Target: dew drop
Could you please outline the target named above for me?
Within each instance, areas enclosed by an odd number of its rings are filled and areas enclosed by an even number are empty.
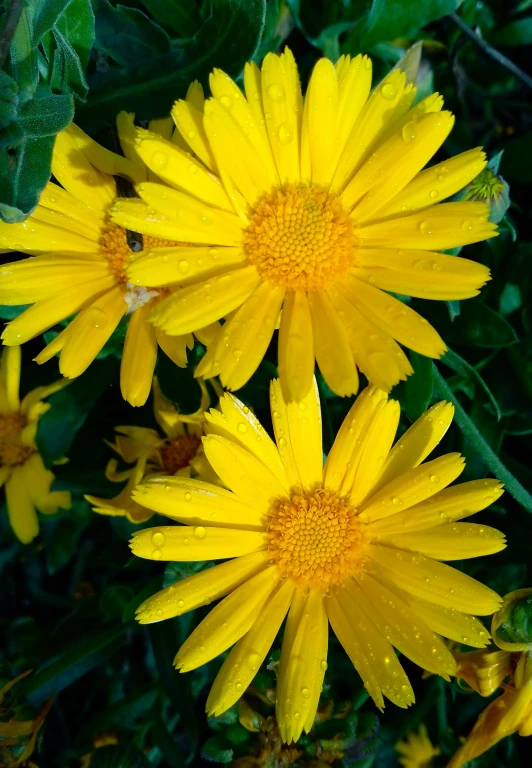
[[[294,718],[297,720],[299,720],[301,716],[299,712],[295,712],[294,714]]]
[[[161,617],[163,615],[163,611],[160,609],[156,611],[157,616]]]
[[[162,170],[166,168],[168,164],[168,153],[158,150],[152,154],[151,159],[151,163],[158,169]]]
[[[439,479],[437,475],[431,475],[430,477],[430,481],[433,482],[437,482]]]
[[[395,97],[396,91],[395,87],[392,84],[388,83],[381,87],[381,96],[387,100],[391,100]]]
[[[239,680],[235,685],[236,690],[240,692],[241,691],[243,690],[243,685]]]
[[[195,528],[193,533],[196,538],[200,539],[204,539],[206,535],[206,531],[205,527],[201,526],[199,526]]]
[[[185,501],[189,502],[192,500],[192,496],[191,493],[187,492],[186,492],[184,496]]]
[[[432,191],[431,189],[430,196],[433,200],[434,199],[438,198],[439,194],[438,190],[434,189]]]
[[[422,235],[430,235],[432,231],[431,227],[430,222],[426,221],[424,221],[419,224],[419,230]]]
[[[155,547],[158,548],[163,546],[165,542],[165,536],[160,532],[155,532],[152,537],[152,542]]]
[[[323,671],[326,671],[328,667],[327,661],[323,660],[320,662],[320,666]]]
[[[162,553],[160,549],[154,549],[151,554],[151,558],[154,560],[160,560],[162,557]]]
[[[278,133],[278,137],[281,144],[285,145],[289,144],[292,140],[292,134],[289,126],[287,123],[283,123],[279,126]]]
[[[309,698],[310,694],[310,690],[306,687],[303,687],[301,690],[301,696],[304,698]]]
[[[272,83],[274,84],[269,85],[267,89],[268,94],[273,101],[279,102],[283,101],[285,96],[283,88],[281,84],[277,83]]]
[[[184,608],[185,603],[184,600],[180,599],[177,603],[177,607],[180,609]]]
[[[241,434],[245,434],[246,433],[248,428],[246,424],[244,422],[240,422],[237,427],[237,431]]]
[[[473,222],[470,220],[464,220],[466,221],[462,222],[461,227],[463,231],[471,231],[473,228]]]
[[[415,139],[415,133],[416,125],[415,121],[410,121],[405,124],[402,130],[402,137],[405,142],[409,143]]]
[[[181,260],[178,265],[178,270],[183,274],[185,274],[189,272],[190,266],[189,262],[185,260]]]
[[[230,97],[226,95],[224,95],[220,98],[220,102],[225,108],[229,109],[232,105],[232,101]]]

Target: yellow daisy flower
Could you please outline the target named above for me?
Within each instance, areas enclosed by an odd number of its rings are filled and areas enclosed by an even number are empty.
[[[432,758],[440,755],[440,749],[433,746],[428,736],[427,730],[426,726],[422,724],[417,733],[413,732],[409,733],[406,739],[396,744],[395,749],[399,755],[398,762],[404,768],[429,768],[432,764]]]
[[[125,516],[133,523],[145,522],[154,514],[133,500],[132,493],[141,482],[159,476],[199,477],[214,484],[219,480],[205,457],[201,440],[205,427],[205,411],[211,403],[204,382],[200,381],[202,392],[202,401],[197,413],[186,415],[179,413],[175,407],[163,394],[156,378],[153,380],[154,416],[164,434],[149,428],[133,426],[120,426],[115,428],[116,435],[114,443],[109,445],[125,463],[135,465],[124,471],[117,471],[118,461],[112,458],[107,465],[106,477],[113,482],[128,482],[117,497],[107,499],[85,494],[86,501],[94,505],[93,512],[113,516]]]
[[[122,394],[135,407],[144,404],[150,391],[158,346],[180,367],[187,365],[186,349],[193,346],[191,333],[169,336],[161,329],[156,329],[146,320],[156,302],[173,292],[174,285],[156,289],[129,283],[125,271],[135,244],[129,244],[125,229],[109,221],[109,211],[119,196],[113,175],[121,175],[137,183],[154,177],[137,154],[133,145],[134,127],[132,114],[120,113],[117,120],[119,138],[126,157],[119,156],[97,144],[73,124],[57,136],[52,159],[52,173],[58,183],[50,182],[43,191],[39,205],[25,222],[18,224],[0,223],[0,250],[22,251],[33,257],[0,266],[0,303],[10,305],[34,305],[8,324],[2,336],[5,345],[20,345],[75,314],[74,320],[35,358],[41,364],[60,352],[60,372],[71,379],[83,373],[101,350],[125,315],[129,318],[122,357],[120,381]],[[145,235],[141,255],[164,246],[172,252],[182,243]],[[153,121],[152,130],[159,130],[170,139],[171,134],[165,121]],[[199,335],[205,343],[212,339],[212,330],[207,329]]]
[[[21,543],[30,543],[39,534],[39,524],[36,510],[44,514],[55,514],[58,508],[69,509],[71,503],[70,492],[50,490],[54,477],[53,473],[45,467],[36,445],[35,438],[39,419],[51,406],[43,400],[64,386],[66,382],[60,381],[50,385],[38,387],[30,392],[20,401],[19,390],[21,363],[21,347],[13,347],[3,351],[0,364],[0,487],[5,484],[7,510],[11,527]]]
[[[185,525],[155,527],[138,532],[130,544],[135,555],[154,560],[185,561],[228,560],[165,589],[145,601],[137,611],[140,623],[151,623],[182,614],[204,604],[225,597],[197,627],[178,652],[174,662],[182,673],[199,667],[234,645],[215,681],[207,702],[208,714],[219,715],[237,701],[253,679],[288,613],[278,674],[276,712],[283,740],[290,742],[312,727],[327,664],[328,621],[348,654],[379,709],[384,707],[384,696],[403,708],[415,701],[412,688],[393,647],[425,669],[448,678],[456,669],[455,659],[438,635],[483,648],[490,637],[475,615],[489,615],[499,608],[500,598],[490,589],[440,561],[474,557],[499,551],[506,546],[502,534],[491,527],[456,522],[488,506],[503,493],[498,480],[478,480],[447,488],[465,468],[463,458],[456,453],[423,462],[443,437],[452,419],[453,406],[441,401],[414,423],[392,448],[400,413],[399,404],[374,386],[366,389],[354,403],[323,466],[320,406],[316,382],[300,404],[287,402],[277,379],[271,384],[271,406],[276,445],[247,407],[230,394],[222,396],[219,409],[208,412],[204,453],[227,490],[199,481],[175,477],[154,479],[136,489],[133,497],[139,503]]]
[[[178,253],[166,249],[134,257],[126,273],[134,285],[166,286],[177,279],[185,288],[159,302],[149,315],[155,327],[170,335],[187,333],[225,317],[197,372],[206,378],[219,374],[225,387],[235,391],[250,378],[263,357],[280,320],[278,343],[279,375],[287,398],[300,401],[311,387],[315,359],[331,390],[342,396],[358,391],[358,367],[372,383],[387,391],[413,371],[398,343],[435,359],[445,353],[445,343],[427,321],[387,291],[427,299],[463,299],[474,296],[490,276],[486,266],[437,252],[486,239],[496,234],[485,202],[441,202],[465,186],[487,163],[479,147],[421,171],[449,135],[455,118],[442,108],[442,98],[435,93],[413,106],[416,90],[402,71],[393,71],[371,92],[371,62],[366,56],[342,56],[335,65],[325,57],[315,65],[304,101],[293,55],[287,48],[282,55],[267,54],[261,69],[249,62],[244,71],[245,96],[227,74],[215,69],[210,78],[212,97],[203,104],[178,101],[171,112],[188,152],[147,131],[139,131],[134,148],[163,184],[150,181],[136,186],[141,200],[118,200],[111,212],[113,222],[148,235],[196,243]]]

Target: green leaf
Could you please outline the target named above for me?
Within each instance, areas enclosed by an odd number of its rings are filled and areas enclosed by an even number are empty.
[[[35,46],[39,43],[46,33],[50,31],[58,18],[65,10],[71,1],[69,0],[29,0],[28,5],[31,9],[32,23],[32,39]]]
[[[3,190],[9,189],[8,194],[0,204],[0,218],[7,223],[22,222],[37,205],[42,191],[50,178],[51,158],[55,136],[42,136],[25,140],[16,148],[8,163],[1,163],[1,175],[5,177],[0,183]]]
[[[80,66],[83,71],[87,66],[95,34],[95,19],[90,0],[70,0],[64,11],[58,18],[55,25],[55,32],[60,34],[69,44],[75,52],[79,60]]]
[[[142,3],[151,14],[161,23],[174,30],[179,38],[191,37],[197,32],[201,25],[202,21],[198,8],[198,4],[193,0],[141,0]]]
[[[488,348],[498,348],[510,346],[518,342],[517,334],[507,320],[485,304],[478,298],[460,302],[460,314],[451,321],[445,311],[443,304],[431,307],[430,318],[446,343]]]
[[[14,306],[0,305],[0,319],[7,320],[12,320],[19,316],[23,312],[32,305],[22,305]]]
[[[532,42],[532,18],[528,17],[512,22],[493,32],[490,36],[490,42],[497,46],[517,46],[530,45]]]
[[[50,94],[33,99],[24,104],[20,111],[19,122],[28,137],[38,137],[53,136],[65,128],[72,122],[74,115],[74,103],[71,95],[54,95]]]
[[[461,0],[417,0],[414,8],[409,2],[399,2],[395,0],[373,0],[365,28],[359,32],[358,50],[364,50],[382,41],[388,41],[398,37],[409,36],[426,25],[443,17],[453,12],[459,7]]]
[[[169,767],[170,768],[183,768],[187,765],[186,757],[178,744],[160,717],[156,717],[152,726],[152,732],[154,740],[158,747],[161,751]]]
[[[184,97],[189,84],[195,79],[207,84],[209,74],[216,65],[233,77],[240,73],[245,62],[252,57],[260,39],[265,17],[265,0],[213,0],[211,14],[192,41],[180,51],[173,50],[162,56],[155,56],[126,71],[112,71],[94,77],[91,81],[91,97],[80,113],[84,120],[91,122],[106,121],[109,114],[114,114],[123,109],[135,112],[138,120],[168,115],[172,104],[177,98]]]
[[[68,686],[95,667],[101,664],[122,645],[125,625],[119,625],[89,634],[85,633],[82,638],[60,649],[55,659],[49,660],[47,664],[28,678],[26,683],[21,687],[32,705],[37,705]]]
[[[128,604],[124,607],[122,615],[122,622],[129,622],[134,620],[135,618],[137,608],[149,597],[159,590],[161,587],[161,583],[160,576],[153,579],[136,595],[132,598]]]
[[[501,172],[504,176],[516,181],[528,184],[532,175],[532,133],[524,133],[523,135],[512,138],[500,144],[501,148],[504,152],[501,162]]]
[[[119,5],[115,8],[106,0],[95,0],[96,18],[96,46],[103,51],[112,59],[123,67],[132,67],[141,62],[170,51],[171,46],[170,39],[164,30],[157,24],[151,20],[140,10]]]
[[[230,743],[223,734],[217,734],[213,736],[203,745],[201,753],[202,758],[211,762],[228,763],[232,761],[233,757],[233,750]]]
[[[432,366],[432,361],[426,357],[414,352],[410,352],[409,355],[414,372],[406,381],[404,385],[404,406],[408,417],[412,422],[418,418],[425,412],[432,397],[433,389]]]
[[[199,561],[201,562],[171,562],[166,565],[164,573],[163,583],[163,587],[167,587],[204,569],[210,564],[207,562]]]
[[[91,768],[149,768],[153,765],[141,751],[133,746],[124,746],[122,743],[117,745],[107,745],[94,750],[90,757],[90,761]]]
[[[433,372],[435,385],[441,396],[453,404],[455,408],[455,421],[478,455],[489,469],[505,486],[506,491],[529,512],[532,513],[532,496],[512,474],[489,445],[475,424],[469,417],[457,398],[433,363]]]
[[[18,88],[16,82],[4,72],[0,70],[0,128],[4,128],[10,124],[16,118],[18,102]]]
[[[450,348],[440,360],[454,371],[462,376],[468,381],[480,387],[487,396],[488,400],[491,404],[499,422],[502,417],[502,414],[498,403],[488,386],[477,370]]]
[[[30,98],[36,90],[39,78],[37,46],[34,42],[33,29],[30,8],[25,6],[20,17],[10,48],[12,75],[18,85],[20,98],[22,102]]]
[[[54,462],[66,454],[72,443],[78,431],[101,395],[118,376],[118,362],[111,357],[104,360],[93,362],[87,371],[65,388],[54,394],[48,400],[51,407],[39,421],[36,440],[39,451],[46,466],[50,467]]]
[[[52,62],[52,71],[50,84],[53,89],[65,92],[72,91],[81,101],[85,100],[88,91],[88,87],[80,59],[73,47],[59,29],[54,28],[53,33],[53,37],[55,45]]]
[[[189,365],[185,368],[177,367],[164,352],[160,351],[158,356],[157,367],[157,376],[162,392],[176,407],[179,412],[185,414],[195,413],[199,408],[201,403],[202,393],[198,380],[194,378],[192,366]]]
[[[108,587],[103,593],[100,600],[100,609],[105,618],[121,620],[124,611],[133,598],[133,591],[130,586],[118,584]]]
[[[114,726],[130,728],[138,727],[138,719],[145,716],[155,703],[160,694],[159,685],[151,683],[140,688],[136,688],[135,692],[108,706],[104,711],[100,711],[90,720],[84,724],[81,730],[77,735],[77,741],[81,742],[91,740],[95,735],[103,732],[107,729]]]

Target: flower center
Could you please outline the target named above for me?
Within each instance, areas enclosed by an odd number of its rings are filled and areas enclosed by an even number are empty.
[[[127,284],[128,280],[126,270],[129,263],[132,252],[127,241],[125,229],[109,221],[106,225],[100,238],[100,252],[106,259],[108,263],[110,271],[119,283]],[[181,242],[162,239],[148,235],[143,235],[143,250],[149,250],[155,248],[181,246],[186,244]]]
[[[244,250],[249,261],[255,265],[262,277],[290,291],[314,291],[343,274],[353,264],[355,243],[352,221],[344,210],[337,195],[320,186],[286,184],[283,188],[278,188],[262,196],[254,208],[249,226],[244,234]]]
[[[175,474],[178,470],[187,467],[194,458],[201,444],[201,438],[195,435],[184,435],[174,439],[168,439],[162,446],[158,448],[158,452],[165,471],[171,475]]]
[[[364,526],[345,499],[326,489],[319,488],[311,492],[294,490],[289,498],[280,498],[275,501],[270,513],[270,520],[267,531],[270,558],[275,561],[283,577],[290,577],[303,586],[322,587],[325,591],[331,586],[342,583],[353,572],[359,570],[363,563],[366,538],[364,532]]]
[[[21,442],[21,433],[27,423],[25,415],[18,413],[4,414],[0,416],[0,466],[16,466],[24,463],[36,451],[30,446]]]

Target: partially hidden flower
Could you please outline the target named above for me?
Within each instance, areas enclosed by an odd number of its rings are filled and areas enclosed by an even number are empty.
[[[510,205],[509,186],[502,176],[498,175],[498,170],[501,152],[488,163],[487,167],[482,170],[471,182],[465,189],[461,198],[463,200],[478,201],[485,202],[488,206],[490,210],[489,219],[495,223],[499,223],[506,213]]]
[[[52,172],[56,181],[47,183],[37,207],[24,223],[12,224],[0,223],[0,250],[24,251],[32,257],[0,266],[0,303],[10,305],[33,304],[8,324],[2,336],[5,345],[19,345],[72,316],[72,320],[35,359],[42,364],[60,352],[59,369],[65,377],[75,378],[85,371],[109,339],[123,318],[127,326],[121,362],[120,383],[123,397],[134,406],[142,405],[148,397],[159,346],[179,367],[187,364],[186,350],[194,345],[191,333],[170,336],[148,323],[148,316],[155,304],[174,290],[173,280],[165,288],[130,283],[125,271],[135,248],[148,257],[159,249],[177,251],[182,243],[155,236],[129,238],[124,228],[110,221],[109,212],[120,195],[113,175],[120,175],[137,184],[153,177],[135,149],[133,115],[122,112],[117,117],[118,135],[126,158],[101,147],[74,124],[56,136],[52,160]],[[153,121],[151,127],[157,137],[171,139],[172,129],[167,121]],[[197,333],[204,343],[212,339],[212,328]]]
[[[148,131],[138,130],[135,149],[158,179],[136,185],[141,200],[118,200],[111,213],[113,222],[148,235],[195,243],[179,252],[166,250],[136,256],[126,271],[132,284],[165,287],[179,277],[184,289],[158,302],[149,315],[156,328],[170,335],[186,334],[225,317],[197,371],[205,379],[219,374],[226,389],[238,390],[258,367],[278,326],[279,375],[287,400],[301,400],[311,388],[315,359],[329,387],[340,396],[357,392],[359,368],[371,382],[387,391],[413,371],[399,344],[435,359],[447,350],[443,340],[425,319],[391,293],[436,300],[472,298],[490,277],[485,265],[438,252],[495,236],[487,205],[479,202],[443,202],[472,180],[487,163],[479,147],[422,170],[445,141],[455,121],[450,112],[442,110],[442,97],[435,93],[414,105],[416,90],[402,71],[394,70],[371,92],[372,66],[367,56],[343,56],[334,64],[326,58],[317,61],[304,100],[293,54],[287,48],[282,55],[267,54],[261,70],[251,61],[244,69],[244,94],[230,77],[216,69],[210,77],[211,98],[194,104],[178,100],[171,112],[188,151]]]
[[[271,407],[276,444],[247,407],[229,393],[220,398],[220,411],[209,411],[203,444],[207,459],[227,489],[180,477],[153,479],[134,492],[135,501],[184,525],[151,527],[135,534],[130,544],[135,555],[154,560],[187,561],[228,560],[162,590],[139,606],[138,621],[149,624],[179,615],[217,599],[224,598],[196,628],[178,652],[174,665],[183,672],[197,668],[234,646],[222,666],[206,702],[209,714],[219,715],[237,701],[253,679],[287,616],[278,674],[276,714],[283,740],[291,742],[312,728],[326,669],[329,623],[354,664],[375,704],[382,710],[385,696],[402,708],[414,702],[413,689],[395,653],[394,647],[421,667],[446,678],[456,672],[456,661],[439,635],[477,647],[485,647],[490,636],[475,615],[489,615],[500,607],[500,598],[491,589],[441,562],[495,553],[505,546],[503,535],[491,527],[457,521],[487,507],[503,493],[498,480],[478,480],[448,487],[463,472],[464,460],[457,452],[425,461],[443,437],[452,420],[453,406],[442,401],[431,408],[392,446],[399,422],[400,404],[375,387],[366,388],[351,407],[323,467],[320,405],[316,382],[301,403],[287,403],[278,379],[271,383]]]
[[[433,746],[428,735],[427,729],[425,725],[421,724],[417,732],[410,732],[407,736],[405,740],[399,742],[394,746],[398,755],[398,763],[405,768],[429,768],[433,764],[432,759],[440,754],[440,749]]]
[[[25,715],[19,714],[23,706],[18,700],[14,687],[30,674],[32,670],[28,670],[5,682],[0,689],[0,765],[6,768],[14,768],[18,766],[29,768],[38,768],[30,759],[36,747],[37,738],[49,712],[53,699],[48,699],[35,714],[33,718],[28,719],[25,706]]]
[[[491,630],[494,643],[499,647],[498,651],[462,653],[458,673],[482,695],[489,696],[499,685],[484,691],[475,685],[479,663],[477,658],[473,658],[468,662],[467,656],[485,655],[484,670],[489,669],[491,662],[492,672],[491,676],[503,689],[503,693],[481,713],[470,734],[448,764],[448,768],[459,768],[488,750],[504,738],[514,733],[524,737],[532,735],[532,588],[514,591],[505,596],[503,606],[493,617]],[[488,677],[485,670],[483,678]]]
[[[21,401],[19,395],[21,364],[21,351],[19,346],[3,350],[0,366],[0,486],[5,485],[6,503],[11,529],[22,543],[30,543],[39,533],[38,511],[44,514],[55,514],[59,508],[69,509],[71,502],[70,493],[65,491],[50,491],[54,477],[53,472],[45,468],[35,440],[39,418],[51,407],[44,399],[66,385],[64,380],[45,386],[38,387],[27,394]]]
[[[111,446],[123,462],[135,466],[118,472],[118,461],[112,458],[107,465],[106,476],[109,480],[126,484],[120,493],[111,500],[90,495],[84,497],[94,506],[92,511],[109,516],[125,516],[133,523],[144,522],[152,516],[153,512],[138,504],[132,497],[133,490],[143,481],[158,476],[198,477],[215,483],[218,479],[205,458],[201,439],[205,428],[205,411],[211,403],[204,382],[200,380],[202,399],[198,412],[191,414],[181,414],[163,394],[156,378],[153,382],[154,416],[163,433],[151,428],[132,426],[120,426],[115,428],[115,441]]]

